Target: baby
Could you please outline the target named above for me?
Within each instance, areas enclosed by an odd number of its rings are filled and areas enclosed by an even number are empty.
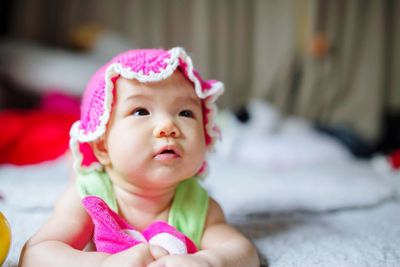
[[[160,49],[130,50],[117,56],[96,72],[88,84],[82,100],[81,119],[72,126],[70,144],[74,160],[74,166],[78,173],[76,181],[69,187],[56,204],[53,214],[45,224],[26,244],[21,254],[20,266],[148,266],[152,267],[187,266],[240,266],[245,267],[258,266],[259,262],[254,246],[242,234],[226,223],[220,207],[199,184],[198,179],[206,170],[206,152],[211,150],[220,133],[214,123],[216,110],[215,101],[223,91],[223,83],[211,80],[205,81],[193,67],[191,59],[182,48],[177,47],[167,51]]]

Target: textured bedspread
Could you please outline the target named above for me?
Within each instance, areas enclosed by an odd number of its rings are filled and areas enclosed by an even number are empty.
[[[274,170],[254,165],[235,163],[216,157],[211,160],[211,173],[204,183],[211,193],[219,202],[227,213],[228,219],[255,242],[264,266],[281,267],[302,266],[306,267],[320,266],[384,266],[388,267],[400,266],[400,203],[399,198],[400,174],[377,174],[368,162],[351,159],[344,161],[334,161],[326,164],[322,163],[311,166]]]
[[[400,265],[400,203],[389,201],[378,205],[357,209],[318,213],[299,213],[282,215],[253,215],[245,217],[230,218],[233,223],[239,227],[245,234],[253,239],[260,253],[263,266],[295,267],[300,266],[308,267],[335,266],[348,267],[377,266],[395,267]]]
[[[214,158],[212,160],[210,176],[205,180],[204,184],[225,209],[229,220],[254,241],[258,249],[263,265],[275,267],[306,266],[363,266],[400,266],[400,203],[398,199],[399,175],[378,176],[366,163],[351,162],[319,167],[282,171],[262,170],[254,166],[243,166]],[[25,167],[1,166],[0,171],[0,189],[3,199],[0,203],[0,209],[7,217],[12,227],[13,237],[12,249],[4,266],[17,266],[19,254],[23,244],[38,228],[50,214],[53,204],[68,182],[70,174],[66,162],[66,157],[56,161]]]

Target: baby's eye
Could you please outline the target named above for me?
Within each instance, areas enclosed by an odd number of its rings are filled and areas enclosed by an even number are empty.
[[[145,116],[150,114],[148,110],[144,108],[139,108],[135,109],[132,113],[132,115],[137,116]]]
[[[190,118],[194,118],[194,113],[190,110],[184,110],[179,112],[179,116],[187,117]]]

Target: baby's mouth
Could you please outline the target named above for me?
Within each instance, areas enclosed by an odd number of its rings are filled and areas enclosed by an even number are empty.
[[[180,157],[180,154],[175,146],[166,146],[162,148],[155,154],[154,158],[157,160],[164,161],[175,159]]]
[[[161,151],[160,155],[161,154],[176,154],[173,150],[169,149],[168,149]]]

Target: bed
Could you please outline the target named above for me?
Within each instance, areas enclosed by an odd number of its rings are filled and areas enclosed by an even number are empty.
[[[225,138],[217,147],[216,153],[210,155],[209,176],[202,182],[212,196],[218,200],[224,209],[228,220],[255,243],[263,266],[279,267],[302,266],[379,266],[386,267],[400,265],[400,203],[399,198],[400,174],[392,172],[379,172],[370,161],[358,160],[349,155],[344,148],[330,139],[312,131],[304,122],[298,121],[280,122],[281,128],[268,133],[264,130],[255,131],[253,124],[246,127],[235,124],[227,114],[219,118],[226,133]],[[20,250],[27,238],[33,234],[49,215],[56,199],[70,181],[71,173],[67,154],[55,160],[21,167],[6,165],[0,166],[0,209],[9,220],[12,230],[12,247],[4,266],[17,266]]]

